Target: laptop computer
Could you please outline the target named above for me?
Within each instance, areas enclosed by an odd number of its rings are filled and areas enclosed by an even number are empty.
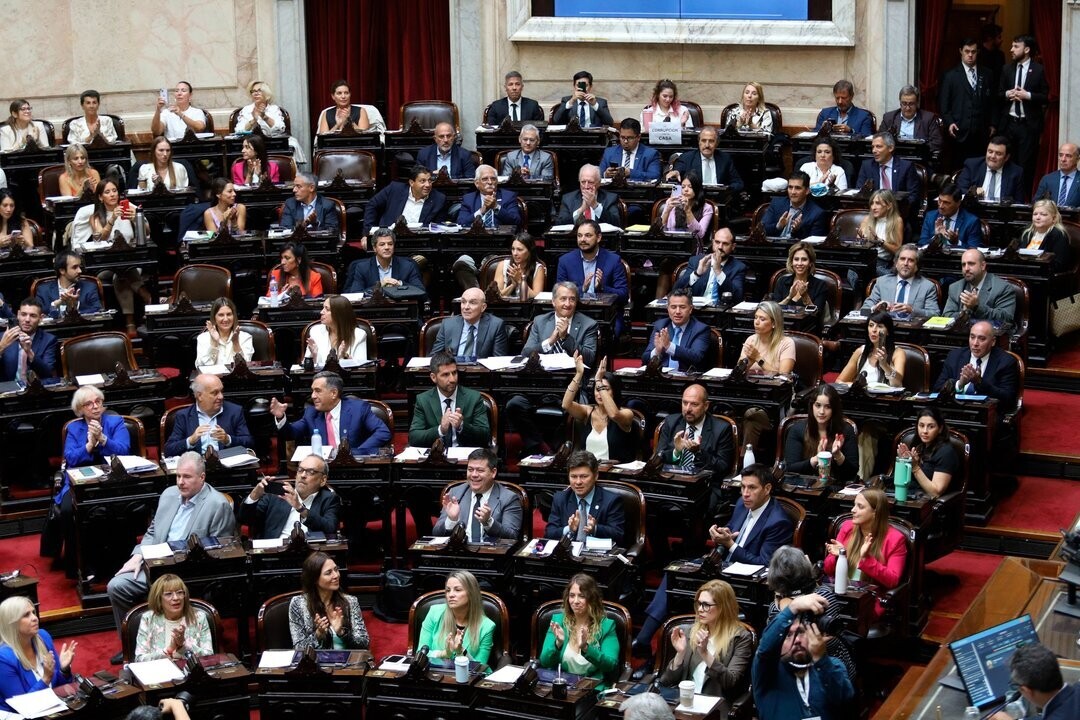
[[[1011,674],[1010,663],[1013,654],[1018,647],[1038,642],[1038,636],[1029,614],[1014,619],[952,642],[949,647],[969,701],[969,705],[978,708],[981,717],[986,717],[1004,706],[1010,691]]]

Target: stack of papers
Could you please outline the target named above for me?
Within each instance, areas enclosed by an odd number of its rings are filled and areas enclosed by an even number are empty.
[[[710,369],[703,374],[704,377],[716,378],[721,379],[725,379],[731,375],[732,369],[720,368],[716,367]]]
[[[156,464],[149,460],[140,456],[128,455],[118,455],[117,457],[126,471],[130,473],[151,472],[159,468]]]
[[[955,323],[955,318],[940,316],[935,316],[925,320],[923,327],[941,329],[947,329],[952,327]]]
[[[136,678],[143,687],[162,684],[175,681],[181,681],[185,678],[183,673],[171,659],[158,659],[149,661],[132,663],[128,666]]]
[[[43,717],[68,710],[68,708],[50,687],[37,691],[12,697],[6,700],[7,704],[17,712],[19,717],[30,718]]]
[[[76,382],[78,386],[89,385],[100,385],[108,382],[103,374],[97,373],[98,374],[76,375]]]
[[[295,651],[291,649],[289,650],[265,650],[260,658],[258,669],[269,668],[284,668],[291,667]]]
[[[488,681],[496,683],[505,683],[509,684],[517,681],[524,669],[522,666],[511,665],[507,665],[492,673],[485,678]]]
[[[743,563],[735,562],[725,567],[722,572],[725,574],[737,576],[752,576],[759,572],[765,567],[764,565]]]
[[[744,301],[735,305],[732,309],[737,312],[751,312],[756,310],[759,303],[751,301]]]
[[[298,463],[313,453],[312,449],[310,445],[297,445],[289,461]],[[333,449],[331,446],[324,444],[321,449],[322,450],[321,454],[323,458],[328,460]]]

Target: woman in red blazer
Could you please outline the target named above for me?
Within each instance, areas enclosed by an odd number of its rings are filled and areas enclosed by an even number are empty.
[[[824,566],[826,574],[833,578],[840,549],[845,549],[848,560],[850,580],[871,583],[886,589],[896,588],[903,576],[907,555],[907,542],[903,534],[889,525],[889,510],[887,497],[882,490],[867,488],[856,496],[851,519],[842,524],[836,539],[826,543],[827,554]],[[874,609],[879,617],[885,612],[879,600]]]

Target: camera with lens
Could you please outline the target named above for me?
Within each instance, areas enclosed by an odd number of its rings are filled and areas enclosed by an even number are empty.
[[[848,629],[845,621],[841,618],[833,616],[821,615],[813,615],[809,613],[801,613],[798,618],[803,625],[815,625],[822,634],[833,637],[839,637]]]
[[[1063,542],[1060,554],[1065,561],[1080,564],[1080,530],[1074,530],[1070,531],[1062,531],[1063,538]]]

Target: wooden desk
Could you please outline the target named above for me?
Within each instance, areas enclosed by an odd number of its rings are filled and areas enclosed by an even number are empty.
[[[531,694],[523,695],[515,691],[512,684],[496,683],[483,679],[476,683],[476,698],[473,717],[494,720],[517,720],[521,718],[550,718],[554,720],[575,720],[591,717],[596,700],[595,688],[597,681],[590,678],[582,678],[572,690],[568,689],[566,700],[557,700],[552,695],[551,683],[538,683]]]
[[[115,319],[115,311],[107,311],[103,312],[79,315],[77,319],[69,320],[66,315],[56,319],[46,316],[42,318],[39,327],[62,340],[69,339],[80,335],[99,332],[113,328],[116,324]]]
[[[581,167],[586,164],[598,165],[606,148],[612,142],[612,136],[607,127],[582,129],[575,124],[573,127],[565,126],[561,129],[553,129],[551,125],[545,130],[542,148],[558,156],[559,170],[559,179],[564,193],[578,189],[578,174]]]
[[[842,157],[852,162],[857,177],[862,161],[873,158],[870,139],[847,134],[832,134],[831,139],[841,152]],[[894,154],[899,157],[921,163],[931,170],[934,160],[930,146],[925,140],[897,139]],[[817,138],[817,132],[807,131],[792,136],[792,150],[793,160],[796,168],[806,161],[803,156],[809,155],[812,160]]]
[[[514,587],[513,596],[519,599],[522,607],[534,607],[544,601],[561,598],[567,583],[572,576],[580,572],[586,572],[595,578],[605,599],[622,602],[622,595],[629,591],[628,582],[636,573],[616,556],[626,549],[616,546],[606,553],[594,552],[583,552],[579,557],[567,560],[561,560],[548,556],[533,555],[527,544],[513,555],[514,570],[513,577]]]
[[[257,668],[254,675],[259,684],[260,716],[263,720],[289,720],[310,715],[337,718],[358,718],[362,716],[365,702],[365,683],[364,678],[371,655],[367,650],[352,651],[346,666],[320,665],[321,672],[314,674],[296,673],[294,664],[291,668]]]
[[[162,699],[175,696],[178,691],[187,691],[195,698],[196,704],[192,709],[199,717],[209,717],[222,720],[248,720],[250,716],[250,699],[247,686],[253,674],[233,655],[227,652],[199,658],[199,669],[189,672],[183,681],[172,682],[143,687],[147,704],[156,706]]]
[[[18,205],[26,215],[40,222],[44,219],[43,212],[38,192],[38,175],[41,170],[50,166],[63,164],[63,150],[59,147],[35,147],[35,148],[0,153],[0,166],[6,174],[9,187],[16,196]]]
[[[372,718],[394,718],[398,720],[430,720],[435,717],[444,720],[470,720],[474,717],[472,708],[476,691],[472,682],[461,684],[457,683],[452,672],[448,674],[430,672],[423,680],[413,680],[406,677],[404,673],[371,669],[366,675],[367,685],[366,716]]]
[[[115,675],[106,671],[100,671],[90,675],[83,676],[99,691],[89,697],[80,691],[78,684],[74,682],[59,686],[54,689],[57,695],[69,708],[66,712],[57,714],[49,717],[72,718],[86,718],[90,720],[124,720],[129,712],[140,704],[141,689],[121,680]]]
[[[18,303],[29,294],[29,289],[35,277],[56,277],[53,270],[54,254],[49,248],[33,248],[12,258],[10,250],[0,251],[0,290],[8,303]]]
[[[620,705],[632,696],[629,692],[637,684],[629,682],[620,682],[615,685],[618,691],[605,696],[596,704],[598,720],[620,720],[624,716],[619,710]],[[697,713],[679,709],[679,703],[677,695],[675,701],[668,701],[668,705],[676,720],[723,720],[730,717],[731,709],[727,701],[721,698],[708,713]]]
[[[521,540],[499,539],[491,543],[468,543],[467,551],[461,552],[450,549],[445,543],[437,545],[424,543],[419,540],[406,550],[412,565],[417,589],[419,593],[440,589],[444,586],[447,573],[455,569],[469,570],[479,579],[494,588],[496,593],[511,605],[512,601],[510,577],[513,553],[521,544]]]

